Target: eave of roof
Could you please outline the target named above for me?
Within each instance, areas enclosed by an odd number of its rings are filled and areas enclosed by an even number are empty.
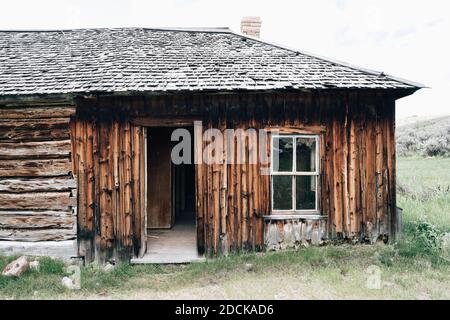
[[[283,49],[292,51],[292,52],[301,54],[305,55],[328,62],[336,65],[343,66],[359,71],[367,73],[373,75],[378,76],[382,76],[390,79],[396,81],[415,87],[418,89],[429,88],[429,87],[421,83],[412,81],[391,75],[384,72],[358,66],[350,63],[327,57],[307,51],[301,50],[274,42],[265,40],[247,35],[241,33],[235,32],[229,29],[232,34],[270,45]]]

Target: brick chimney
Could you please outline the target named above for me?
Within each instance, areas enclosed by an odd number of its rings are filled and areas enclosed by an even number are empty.
[[[243,17],[241,21],[241,33],[252,37],[259,38],[260,36],[260,30],[262,22],[261,18],[259,17]]]

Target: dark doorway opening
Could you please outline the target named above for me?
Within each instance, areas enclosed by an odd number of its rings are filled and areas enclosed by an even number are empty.
[[[195,199],[195,167],[191,158],[190,163],[172,164],[172,173],[173,181],[172,196],[175,224],[196,224]],[[193,146],[190,152],[192,158],[193,154]]]
[[[197,237],[195,195],[195,166],[193,162],[193,127],[181,128],[189,131],[191,140],[190,149],[191,162],[187,163],[175,164],[171,157],[172,148],[180,142],[172,142],[171,137],[174,130],[179,129],[172,127],[152,127],[147,129],[147,233],[148,237],[147,246],[147,253],[135,263],[182,263],[195,261],[201,259],[198,253],[197,242]]]

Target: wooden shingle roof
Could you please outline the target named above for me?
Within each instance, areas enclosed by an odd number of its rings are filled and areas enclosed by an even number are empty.
[[[211,29],[164,29],[119,28],[115,29],[87,29],[60,31],[0,31],[0,95],[64,94],[69,93],[122,92],[214,91],[299,89],[420,89],[421,85],[376,72],[362,69],[240,35],[225,28]]]

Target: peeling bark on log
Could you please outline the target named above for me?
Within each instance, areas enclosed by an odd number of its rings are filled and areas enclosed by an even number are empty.
[[[58,128],[54,129],[36,130],[17,130],[13,129],[9,130],[2,130],[0,127],[0,141],[7,142],[18,142],[41,141],[46,141],[65,140],[69,139],[69,134],[68,130]]]
[[[64,191],[68,191],[72,190],[76,188],[75,180],[69,177],[62,177],[58,178],[26,178],[4,179],[0,179],[0,192],[16,193],[31,192],[41,192]]]
[[[0,229],[0,240],[15,241],[29,241],[33,242],[44,241],[59,241],[75,239],[76,237],[76,232],[71,229],[38,229],[34,230],[26,229]]]
[[[39,212],[34,212],[33,214],[27,215],[23,213],[15,215],[11,213],[4,215],[0,213],[0,228],[5,229],[57,229],[61,228],[66,229],[73,229],[75,225],[76,221],[75,217],[72,215],[44,215]]]
[[[26,210],[31,209],[56,210],[65,211],[72,207],[76,206],[76,198],[71,197],[71,192],[46,192],[44,193],[24,193],[16,194],[0,193],[0,210],[15,209],[19,210],[24,209]]]
[[[55,118],[61,118],[70,117],[75,115],[75,106],[59,105],[54,106],[34,107],[33,106],[21,107],[16,107],[0,108],[0,119],[32,119]]]
[[[40,241],[34,242],[12,241],[0,241],[0,255],[13,256],[23,255],[32,256],[37,256],[56,257],[60,259],[68,260],[72,257],[77,256],[76,244],[77,240],[67,240],[65,241]]]
[[[29,254],[42,254],[41,248],[50,248],[47,254],[51,254],[54,250],[47,246],[47,241],[55,240],[59,241],[76,238],[76,200],[73,196],[77,185],[71,174],[72,170],[72,165],[69,157],[71,150],[69,125],[70,117],[75,114],[75,106],[56,105],[54,106],[28,106],[0,107],[0,239],[5,241],[1,241],[0,252],[12,253],[25,252]],[[30,246],[27,242],[38,242],[38,246],[34,245]],[[58,249],[59,255],[67,255]],[[4,243],[8,243],[11,247],[5,247]]]
[[[59,159],[37,160],[4,160],[0,161],[0,177],[22,177],[57,176],[68,176],[72,169],[70,159]]]
[[[70,140],[65,140],[61,141],[55,141],[35,142],[13,143],[0,143],[0,160],[9,159],[39,158],[58,158],[69,157],[71,149],[71,145]]]

